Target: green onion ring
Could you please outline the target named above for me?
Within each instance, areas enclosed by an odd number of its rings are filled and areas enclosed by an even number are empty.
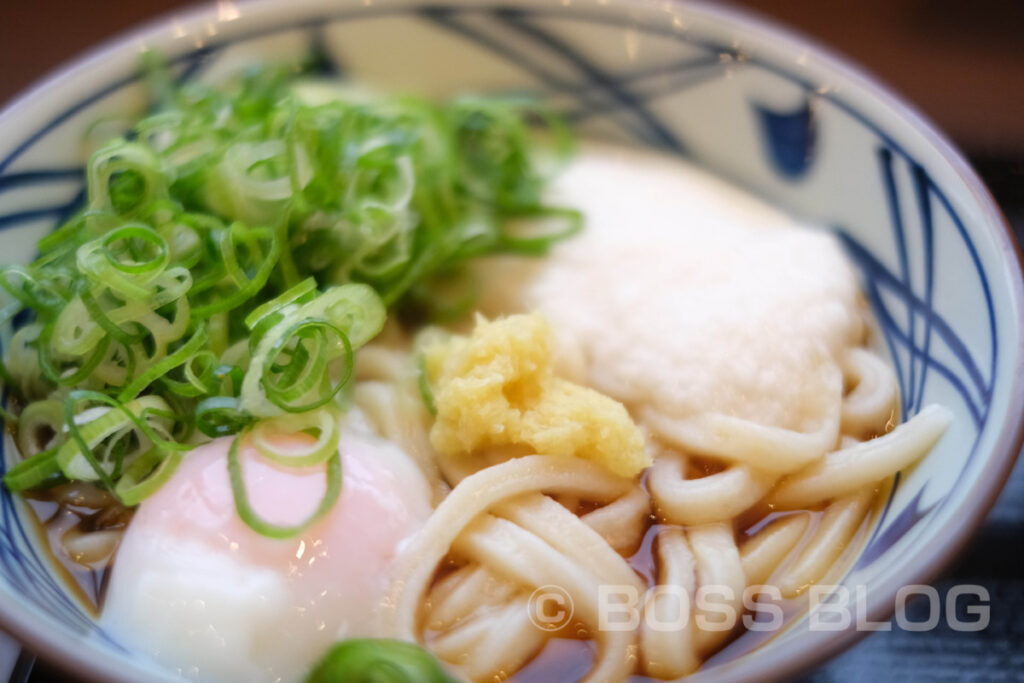
[[[354,356],[352,346],[347,335],[336,325],[330,321],[318,318],[309,318],[299,321],[286,330],[271,348],[262,372],[261,382],[268,399],[284,411],[292,413],[303,412],[321,407],[331,401],[348,381],[352,375],[354,367]],[[319,398],[306,404],[292,405],[282,398],[282,393],[288,393],[287,389],[277,388],[271,376],[273,369],[273,360],[293,338],[298,333],[310,327],[318,329],[324,329],[334,332],[343,347],[344,369],[342,378],[334,384],[333,388]],[[325,381],[330,382],[330,377],[324,376]]]
[[[165,239],[151,228],[142,224],[127,224],[109,232],[102,237],[103,252],[111,266],[125,273],[134,274],[150,273],[156,271],[162,271],[168,263],[169,257],[169,248]],[[157,248],[157,253],[151,260],[134,263],[119,261],[112,252],[112,245],[120,241],[129,241],[133,239],[140,240],[148,243]]]
[[[195,418],[196,428],[202,433],[212,438],[234,434],[242,430],[252,422],[252,417],[239,408],[239,400],[233,397],[221,396],[213,396],[200,401],[195,410]]]
[[[171,478],[183,459],[183,454],[175,451],[166,452],[159,449],[153,449],[139,457],[127,467],[114,488],[114,493],[125,506],[135,506],[153,494]]]
[[[3,478],[4,483],[10,491],[17,492],[37,488],[53,478],[61,475],[62,471],[57,461],[58,447],[54,447],[35,454],[16,464],[7,471]]]
[[[145,420],[151,414],[160,414],[152,409],[164,402],[160,398],[147,396],[125,405],[108,396],[97,392],[78,390],[69,393],[64,405],[64,416],[70,439],[59,448],[57,458],[66,476],[76,455],[83,457],[97,477],[112,492],[115,486],[113,479],[96,457],[87,439],[104,440],[118,429],[131,424],[157,446],[173,450],[188,450],[192,446],[162,439]],[[81,426],[75,422],[75,408],[81,401],[92,401],[109,406],[112,410]],[[137,416],[133,408],[140,410]],[[79,474],[78,479],[87,478]]]
[[[208,339],[205,326],[201,324],[188,342],[156,364],[145,371],[137,377],[118,394],[118,401],[125,402],[135,398],[150,384],[175,368],[189,360],[204,347]]]
[[[258,422],[251,429],[251,442],[265,458],[279,464],[291,467],[306,467],[321,464],[337,452],[340,433],[337,416],[329,409],[265,419]],[[276,433],[304,433],[314,429],[319,432],[316,443],[306,448],[294,449],[292,454],[286,455],[266,441],[268,435]]]
[[[342,465],[340,453],[336,452],[327,459],[325,473],[327,486],[322,499],[316,510],[304,521],[292,526],[281,526],[266,521],[253,510],[249,501],[238,451],[240,442],[249,432],[244,432],[234,438],[228,451],[227,462],[230,482],[238,515],[254,531],[266,537],[278,539],[288,539],[299,535],[324,516],[334,505],[340,496],[342,488]]]

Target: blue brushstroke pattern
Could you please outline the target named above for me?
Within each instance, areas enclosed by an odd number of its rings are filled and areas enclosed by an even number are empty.
[[[606,73],[566,41],[530,22],[529,13],[518,9],[503,9],[495,12],[495,16],[501,19],[511,28],[515,29],[563,58],[580,72],[585,79],[599,88],[625,109],[634,113],[639,120],[647,127],[649,135],[661,146],[679,154],[685,154],[686,148],[682,141],[627,89],[620,86],[613,77]]]
[[[810,99],[805,98],[804,103],[795,110],[787,112],[779,112],[762,105],[752,105],[758,116],[764,142],[770,159],[779,174],[790,179],[796,179],[805,175],[811,167],[814,156],[816,136],[816,126]]]

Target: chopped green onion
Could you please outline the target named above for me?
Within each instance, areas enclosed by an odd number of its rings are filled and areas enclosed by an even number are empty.
[[[254,531],[270,538],[285,539],[297,536],[325,515],[333,506],[340,495],[342,486],[342,466],[340,454],[336,451],[327,458],[325,472],[327,486],[319,505],[307,519],[295,525],[286,526],[269,523],[253,510],[249,501],[245,483],[244,474],[238,451],[240,441],[247,436],[248,432],[243,432],[232,440],[228,453],[228,471],[238,516]]]
[[[31,403],[22,410],[19,420],[16,442],[20,453],[24,457],[28,457],[59,444],[63,439],[62,431],[64,415],[64,407],[61,401],[53,399],[49,399]]]
[[[40,312],[52,315],[63,307],[69,297],[67,291],[62,287],[57,279],[52,280],[39,276],[33,269],[17,265],[4,266],[0,280],[0,284],[7,292],[24,306]]]
[[[218,313],[232,310],[258,293],[266,283],[276,265],[281,246],[274,231],[263,228],[249,228],[239,223],[234,223],[226,230],[217,232],[215,237],[222,262],[226,270],[227,279],[233,282],[237,289],[229,294],[218,292],[215,299],[204,305],[194,307],[191,314],[196,318],[203,318]],[[245,249],[252,253],[252,261],[256,264],[255,271],[251,277],[247,273],[239,258],[239,249]],[[259,243],[264,240],[263,249]]]
[[[307,676],[305,683],[456,683],[457,679],[449,675],[435,658],[425,649],[414,643],[395,640],[362,638],[345,640],[334,645]]]
[[[8,489],[15,492],[33,489],[43,486],[48,482],[61,477],[62,471],[56,457],[58,449],[54,447],[31,456],[11,467],[4,476],[3,480]]]
[[[138,504],[158,490],[163,484],[167,482],[176,470],[184,455],[180,452],[174,451],[169,452],[153,449],[138,457],[125,470],[115,487],[114,492],[125,506],[133,506]]]
[[[287,67],[252,69],[217,89],[198,83],[178,84],[149,56],[154,107],[125,137],[108,141],[91,156],[86,167],[87,201],[83,209],[38,243],[39,257],[30,265],[0,266],[0,286],[14,300],[0,312],[0,323],[27,312],[31,321],[15,332],[0,368],[0,377],[23,408],[16,436],[24,458],[4,479],[12,490],[48,485],[56,478],[91,481],[134,506],[170,478],[184,451],[209,438],[250,433],[263,456],[298,467],[327,459],[329,476],[340,488],[340,461],[333,457],[339,435],[324,417],[343,407],[350,394],[355,353],[382,330],[389,309],[446,322],[470,312],[478,295],[466,262],[491,253],[539,254],[580,227],[579,213],[544,203],[544,158],[564,158],[572,143],[563,122],[546,109],[528,100],[466,97],[440,104],[413,97],[371,96],[340,87],[311,87]],[[316,445],[279,455],[268,435],[271,429],[317,433]],[[249,514],[253,527],[284,533]]]
[[[307,278],[275,298],[261,305],[252,311],[244,320],[245,326],[254,331],[258,323],[271,314],[280,312],[286,305],[298,302],[304,302],[308,300],[308,295],[316,292],[316,282],[314,278]]]
[[[235,434],[252,422],[252,417],[239,408],[239,399],[225,396],[212,396],[201,401],[197,406],[195,412],[196,428],[210,438]]]
[[[258,449],[265,458],[279,464],[294,467],[306,467],[321,464],[337,452],[340,433],[337,417],[331,410],[325,409],[263,420],[257,423],[250,432],[253,445]],[[304,448],[289,446],[287,453],[270,441],[272,437],[287,434],[309,433],[315,431],[318,435],[315,443]]]
[[[160,384],[178,396],[188,398],[194,398],[217,392],[219,384],[216,372],[219,360],[216,354],[208,349],[203,349],[192,355],[179,365],[185,377],[185,382],[170,378],[168,373],[160,378]]]
[[[52,382],[66,386],[75,386],[84,382],[102,362],[107,352],[111,342],[110,337],[102,337],[95,346],[90,349],[87,357],[81,359],[81,363],[76,370],[73,364],[69,366],[58,365],[53,355],[51,342],[54,336],[54,324],[49,324],[43,328],[37,341],[39,351],[38,362],[43,375]]]
[[[269,417],[284,412],[300,412],[317,408],[333,399],[350,378],[353,366],[353,352],[375,336],[382,328],[386,318],[386,312],[379,298],[369,286],[358,284],[349,284],[330,289],[306,303],[292,306],[258,341],[242,384],[240,405],[246,412],[259,417]],[[342,365],[338,378],[332,379],[327,365],[340,359]]]
[[[190,340],[158,363],[153,365],[133,380],[131,384],[125,387],[118,396],[119,401],[124,402],[137,397],[141,391],[176,367],[188,362],[197,355],[208,342],[208,337],[205,327],[200,326]]]
[[[171,414],[167,405],[160,397],[145,396],[123,404],[97,392],[77,391],[70,393],[65,404],[65,418],[71,438],[59,447],[56,458],[62,472],[70,480],[92,481],[99,479],[110,489],[114,489],[112,474],[119,475],[125,461],[133,459],[154,445],[173,450],[188,450],[188,446],[176,443],[158,435],[157,430],[168,433]],[[100,444],[109,440],[115,445],[126,444],[126,449],[108,448],[108,453],[114,453],[115,457],[101,462],[95,451]],[[109,408],[92,408],[92,418],[82,423],[82,418],[90,413],[74,411],[82,401],[97,402]]]

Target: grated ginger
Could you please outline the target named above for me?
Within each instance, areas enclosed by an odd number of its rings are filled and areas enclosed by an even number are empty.
[[[633,478],[651,464],[642,433],[622,404],[592,389],[555,376],[552,365],[552,331],[543,316],[536,312],[489,321],[480,316],[470,337],[454,337],[425,349],[426,374],[433,388],[437,416],[429,436],[435,449],[445,455],[467,454],[483,447],[524,445],[542,454],[582,457],[600,464],[617,475]]]

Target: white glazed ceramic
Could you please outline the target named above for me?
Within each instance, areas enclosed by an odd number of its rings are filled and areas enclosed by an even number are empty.
[[[915,112],[878,84],[816,45],[744,14],[707,5],[638,0],[466,1],[293,0],[239,4],[223,1],[163,19],[92,52],[30,92],[0,115],[0,262],[28,262],[37,239],[76,208],[82,199],[83,131],[100,116],[140,110],[145,101],[139,82],[139,53],[154,47],[169,57],[183,77],[214,78],[248,59],[298,59],[314,52],[322,67],[374,84],[440,96],[464,90],[535,92],[550,100],[588,135],[677,152],[800,216],[836,230],[859,269],[901,383],[905,417],[935,401],[956,413],[952,430],[922,464],[901,478],[844,584],[868,586],[866,617],[879,620],[891,616],[898,587],[928,580],[947,563],[988,511],[1014,460],[1021,440],[1022,384],[1022,281],[1015,244],[990,196],[956,151]],[[117,634],[100,630],[65,591],[22,520],[20,503],[4,491],[0,500],[0,620],[16,637],[80,675],[107,681],[175,680],[119,646]],[[805,618],[755,651],[710,664],[692,680],[761,680],[790,676],[851,644],[857,631],[810,631]],[[8,438],[6,463],[15,458]]]

